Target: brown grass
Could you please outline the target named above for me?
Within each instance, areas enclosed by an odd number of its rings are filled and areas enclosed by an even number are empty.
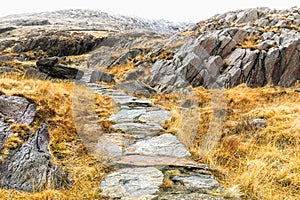
[[[129,62],[124,65],[118,66],[120,65],[114,66],[113,67],[106,70],[106,72],[110,73],[115,75],[115,79],[117,83],[118,82],[124,79],[126,74],[133,70],[135,67],[134,62],[132,61],[127,61]]]
[[[277,87],[273,88],[268,86],[263,88],[251,89],[242,85],[236,88],[226,90],[227,98],[227,116],[221,139],[212,152],[203,158],[201,152],[202,135],[208,130],[201,125],[198,134],[199,138],[195,141],[195,145],[192,151],[194,157],[209,164],[217,169],[218,173],[215,174],[224,185],[228,187],[239,187],[244,194],[244,199],[298,199],[300,192],[300,151],[299,147],[300,143],[300,126],[298,125],[300,120],[300,108],[298,101],[300,94],[291,89],[285,89]],[[239,122],[255,118],[263,118],[267,120],[267,128],[248,127],[251,125]],[[205,117],[209,120],[209,114]],[[208,124],[205,120],[203,124]]]
[[[232,89],[226,89],[226,117],[224,126],[221,134],[221,138],[209,154],[203,154],[203,141],[211,125],[213,109],[211,102],[211,92],[201,87],[194,89],[195,94],[188,96],[181,94],[160,94],[152,97],[153,103],[161,105],[172,111],[172,118],[164,125],[168,133],[178,133],[181,141],[189,147],[193,157],[200,162],[204,162],[216,169],[215,175],[221,183],[230,189],[231,196],[243,194],[242,199],[266,199],[270,200],[297,199],[300,193],[300,112],[299,100],[300,93],[295,92],[293,88],[267,87],[253,89],[242,85]],[[43,121],[48,124],[51,137],[50,149],[54,157],[54,163],[58,165],[71,174],[73,182],[70,190],[49,190],[42,192],[30,194],[9,190],[0,190],[0,199],[101,199],[99,184],[102,178],[108,170],[101,162],[86,153],[86,149],[77,134],[72,114],[73,112],[72,104],[74,84],[69,82],[59,81],[17,80],[2,78],[0,82],[0,92],[11,95],[21,95],[34,101],[38,106],[36,119],[31,127],[17,126],[13,127],[14,131],[20,134],[11,136],[11,145],[7,148],[14,148],[22,142],[23,132],[28,128],[36,130]],[[103,128],[109,130],[110,122],[106,121],[107,117],[113,113],[114,106],[111,99],[100,95],[93,96],[96,115],[102,118],[100,122]],[[264,118],[267,122],[266,128],[259,128],[246,122],[255,118]],[[186,100],[192,100],[192,106],[183,110]],[[170,187],[170,182],[166,178],[164,187]],[[194,132],[195,124],[197,128],[196,135],[190,134]]]
[[[16,132],[10,139],[9,148],[13,148],[22,143],[22,137],[25,129],[29,128],[35,132],[41,124],[45,122],[48,126],[51,139],[49,147],[53,155],[53,162],[71,175],[72,184],[69,190],[47,190],[42,192],[32,193],[25,193],[12,190],[0,190],[0,199],[101,199],[99,184],[104,175],[108,172],[107,167],[103,165],[100,161],[91,156],[86,153],[86,149],[77,134],[72,113],[72,100],[74,84],[66,81],[54,81],[28,80],[15,80],[8,78],[0,78],[0,92],[10,95],[20,95],[34,101],[37,105],[37,113],[34,121],[32,127],[24,127],[23,125],[13,126],[12,129]]]
[[[243,43],[237,45],[236,47],[239,48],[250,48],[252,50],[260,50],[260,49],[257,45],[257,41],[262,39],[262,36],[247,36],[244,41],[245,42],[241,42]]]

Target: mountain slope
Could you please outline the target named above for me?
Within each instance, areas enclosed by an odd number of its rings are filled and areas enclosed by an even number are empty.
[[[163,20],[153,20],[145,19],[134,17],[118,15],[113,15],[103,12],[99,11],[87,10],[78,10],[64,10],[58,11],[37,13],[29,14],[13,15],[1,18],[0,19],[0,25],[13,26],[28,26],[45,25],[58,26],[64,29],[80,29],[109,31],[113,32],[128,31],[149,31],[163,33],[174,33],[183,29],[187,27],[188,23],[175,23]]]

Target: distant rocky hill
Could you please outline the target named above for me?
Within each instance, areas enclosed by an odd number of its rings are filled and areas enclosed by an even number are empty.
[[[300,9],[298,8],[293,8],[286,10],[273,10],[266,8],[257,8],[255,9],[239,10],[215,16],[207,20],[199,22],[193,27],[181,33],[181,35],[189,36],[191,40],[183,45],[175,54],[173,59],[168,61],[162,60],[156,62],[152,69],[153,76],[151,81],[158,84],[169,85],[181,87],[188,84],[195,86],[213,87],[218,85],[222,87],[233,87],[245,82],[248,86],[255,87],[263,86],[267,84],[276,85],[287,87],[292,86],[300,77]]]
[[[220,14],[191,26],[186,24],[176,25],[170,22],[145,20],[131,17],[109,15],[98,11],[78,10],[66,10],[62,11],[10,16],[0,19],[1,31],[0,50],[5,51],[11,48],[13,52],[34,60],[42,57],[78,55],[88,53],[90,54],[85,61],[85,65],[100,67],[105,70],[117,65],[121,67],[131,62],[133,68],[124,74],[126,81],[133,77],[150,85],[161,92],[168,92],[179,89],[188,85],[209,87],[233,87],[245,82],[249,87],[259,87],[268,84],[286,87],[292,86],[300,77],[300,56],[299,52],[300,46],[300,11],[297,7],[286,10],[274,10],[267,8],[258,8],[233,11],[224,14]],[[13,58],[2,57],[1,61],[16,59],[15,53]],[[33,50],[37,57],[28,55]]]
[[[99,30],[116,32],[125,31],[149,31],[163,33],[174,33],[179,31],[185,28],[190,24],[186,23],[175,23],[163,20],[153,20],[145,19],[134,17],[118,15],[112,15],[104,12],[91,10],[78,10],[65,10],[49,12],[35,13],[29,14],[11,15],[6,17],[0,18],[0,25],[11,26],[39,26],[43,25],[54,26],[62,26],[66,29],[77,29],[84,30],[82,29],[93,30]]]

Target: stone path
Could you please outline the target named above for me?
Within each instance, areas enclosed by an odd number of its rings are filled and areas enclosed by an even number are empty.
[[[106,196],[110,199],[212,199],[223,199],[222,197],[218,197],[214,194],[221,193],[224,189],[222,185],[216,181],[211,174],[208,166],[194,162],[190,157],[191,155],[185,146],[173,135],[165,132],[162,126],[171,115],[170,111],[164,110],[162,106],[158,105],[152,105],[150,101],[146,99],[134,97],[122,92],[111,89],[102,84],[90,83],[89,78],[93,70],[88,70],[81,80],[84,83],[95,93],[111,97],[119,107],[119,111],[108,118],[115,123],[112,127],[115,132],[111,133],[102,133],[97,144],[97,151],[100,151],[104,157],[113,169],[113,172],[106,176],[101,183],[102,195]]]

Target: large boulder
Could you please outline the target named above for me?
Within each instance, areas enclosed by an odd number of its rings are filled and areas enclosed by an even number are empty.
[[[37,67],[40,72],[44,73],[53,78],[64,79],[81,79],[84,74],[84,72],[75,68],[70,67],[59,63],[59,59],[57,57],[54,57],[50,58],[42,59],[36,62]]]
[[[94,70],[91,75],[90,81],[91,83],[102,82],[113,83],[115,82],[114,77],[114,75],[112,74],[106,73],[102,71],[98,70]]]
[[[48,147],[50,140],[47,125],[43,124],[36,133],[32,133],[29,129],[25,127],[30,125],[34,119],[36,111],[36,105],[30,102],[25,98],[17,96],[13,96],[1,95],[0,98],[0,172],[0,187],[6,189],[13,189],[30,192],[38,191],[52,188],[59,189],[66,185],[68,181],[66,173],[60,168],[52,164],[51,157]],[[20,131],[11,128],[12,125],[23,127]]]
[[[147,97],[151,97],[152,95],[156,94],[156,90],[152,88],[146,84],[140,81],[135,81],[133,82],[126,82],[118,84],[115,87],[116,90],[121,89],[119,90],[124,90],[129,93],[131,94],[140,95]]]
[[[39,191],[47,189],[60,189],[64,187],[68,181],[65,172],[60,168],[52,164],[51,155],[48,150],[49,136],[47,126],[44,124],[36,134],[30,134],[28,140],[26,141],[19,147],[10,151],[9,155],[0,163],[0,173],[1,171],[0,186],[1,188],[10,189],[14,189],[22,191],[32,192]]]

